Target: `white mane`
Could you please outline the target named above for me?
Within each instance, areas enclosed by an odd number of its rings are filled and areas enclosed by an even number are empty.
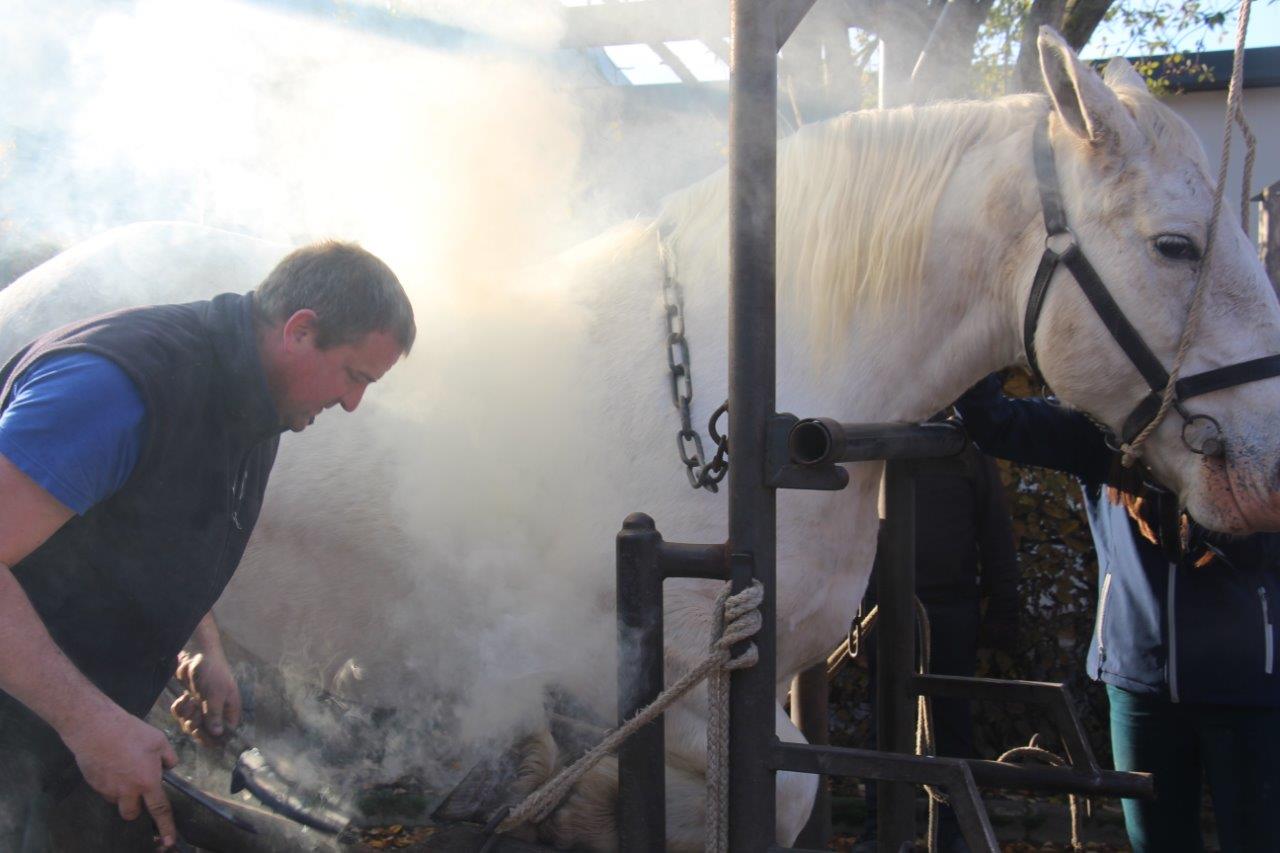
[[[967,151],[986,140],[1003,137],[1048,106],[1044,96],[1015,96],[991,102],[957,101],[922,107],[848,113],[828,121],[804,127],[780,146],[778,166],[778,281],[784,297],[809,315],[814,336],[832,343],[849,327],[848,318],[855,308],[876,310],[893,300],[912,298],[923,284],[923,264],[935,210],[949,178]],[[669,198],[659,218],[666,242],[675,255],[726,246],[727,172],[723,170]]]

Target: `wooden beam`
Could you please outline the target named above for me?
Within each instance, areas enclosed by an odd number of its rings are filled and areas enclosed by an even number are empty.
[[[560,47],[571,48],[643,43],[647,44],[698,39],[709,42],[729,36],[729,2],[725,0],[643,0],[643,2],[611,3],[600,5],[568,7],[564,10],[565,31],[560,43]],[[790,29],[798,21],[802,10],[806,10],[813,0],[783,0],[779,10],[779,21]],[[843,2],[831,5],[832,11],[850,26],[856,26],[861,5]]]
[[[697,78],[676,54],[672,51],[662,42],[654,42],[648,45],[656,53],[663,63],[674,71],[682,83],[692,83],[699,82]]]
[[[729,36],[729,4],[723,0],[645,0],[645,2],[615,3],[603,5],[568,7],[564,11],[565,30],[560,47],[571,48],[625,44],[650,44],[715,36]]]

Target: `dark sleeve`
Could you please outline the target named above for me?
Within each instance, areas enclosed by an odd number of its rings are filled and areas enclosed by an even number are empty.
[[[1052,404],[1043,399],[1011,398],[1003,394],[999,378],[993,374],[976,385],[956,402],[955,407],[969,435],[983,453],[1020,464],[1051,468],[1074,475],[1090,485],[1103,484],[1110,470],[1114,453],[1107,445],[1103,433],[1081,413]]]
[[[990,457],[978,455],[979,480],[982,485],[977,521],[979,558],[981,567],[981,589],[994,599],[1009,596],[1016,597],[1019,573],[1010,513],[1006,495],[995,463]]]

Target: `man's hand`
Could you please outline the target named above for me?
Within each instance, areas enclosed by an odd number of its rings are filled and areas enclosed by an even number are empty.
[[[73,754],[87,783],[108,801],[116,805],[122,818],[131,821],[140,816],[145,808],[155,823],[160,849],[168,849],[175,844],[178,837],[171,806],[162,788],[162,772],[178,764],[177,756],[163,733],[116,707],[105,714],[105,718],[89,720],[62,737]]]
[[[183,731],[204,746],[213,746],[228,727],[234,728],[239,726],[242,706],[240,692],[225,656],[219,653],[189,653],[185,651],[179,654],[176,676],[186,690],[171,706],[171,712],[180,723]]]

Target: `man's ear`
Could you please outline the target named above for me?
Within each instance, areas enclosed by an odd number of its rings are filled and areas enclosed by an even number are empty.
[[[309,340],[313,342],[316,335],[316,326],[317,316],[312,309],[299,309],[286,320],[283,327],[283,338],[286,345],[300,344]]]

